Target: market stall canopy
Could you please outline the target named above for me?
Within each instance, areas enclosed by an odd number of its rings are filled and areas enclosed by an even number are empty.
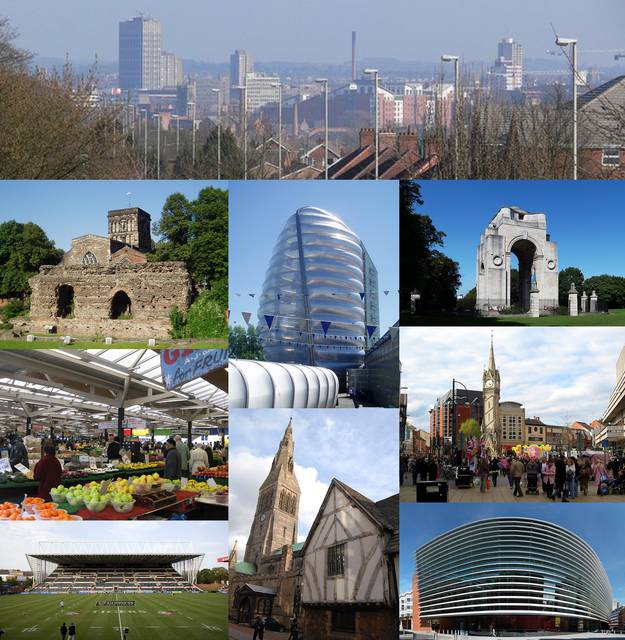
[[[0,350],[0,422],[11,427],[23,425],[26,418],[47,426],[58,425],[71,430],[96,426],[99,421],[116,420],[118,409],[123,408],[126,418],[141,418],[151,426],[185,427],[190,420],[196,429],[227,426],[228,392],[202,378],[183,384],[179,389],[168,391],[163,384],[159,352],[149,349],[64,350],[60,349],[44,350]]]

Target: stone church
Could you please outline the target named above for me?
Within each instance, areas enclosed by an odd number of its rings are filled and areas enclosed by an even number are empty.
[[[237,562],[236,551],[231,554],[229,565],[230,575],[229,618],[236,623],[251,623],[256,616],[270,617],[288,629],[293,618],[297,618],[300,631],[311,640],[329,640],[335,637],[348,637],[357,640],[383,640],[393,635],[398,627],[398,564],[399,504],[397,495],[377,502],[372,501],[336,479],[332,480],[305,542],[297,542],[300,489],[294,470],[294,446],[292,424],[290,420],[273,461],[271,470],[260,488],[243,562]]]
[[[148,262],[147,255],[152,249],[149,213],[137,207],[108,211],[108,237],[90,234],[72,239],[71,248],[64,255],[60,265],[40,267],[39,274],[29,280],[32,293],[30,315],[26,321],[15,326],[23,332],[45,332],[76,336],[111,336],[115,338],[136,339],[154,338],[165,339],[169,337],[170,313],[173,307],[186,311],[190,303],[192,285],[186,266],[181,262]]]

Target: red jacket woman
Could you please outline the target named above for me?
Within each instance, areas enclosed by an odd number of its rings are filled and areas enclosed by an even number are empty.
[[[44,456],[36,465],[34,469],[34,479],[39,481],[38,496],[45,499],[47,501],[51,500],[50,493],[50,489],[57,486],[60,482],[62,473],[62,467],[55,455],[55,450],[53,446],[46,446],[44,449]]]

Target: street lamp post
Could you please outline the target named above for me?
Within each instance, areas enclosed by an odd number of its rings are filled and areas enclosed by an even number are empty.
[[[221,179],[221,89],[217,88],[214,88],[211,90],[217,94],[217,180]]]
[[[243,128],[244,174],[244,179],[247,180],[248,174],[248,148],[247,135],[248,137],[247,128],[247,74],[245,80],[245,84],[236,87],[240,92],[241,107],[243,119]]]
[[[178,158],[179,154],[179,144],[180,140],[179,136],[180,132],[180,118],[177,114],[172,114],[172,118],[175,119],[176,123],[176,155]]]
[[[325,144],[324,165],[324,179],[328,181],[328,142],[329,138],[328,134],[329,130],[328,115],[328,78],[317,78],[316,82],[323,85],[324,93],[324,121],[325,139],[324,146]]]
[[[368,68],[363,70],[365,74],[374,76],[374,109],[375,131],[375,179],[379,179],[379,99],[378,95],[379,75],[379,70]]]
[[[459,150],[459,129],[460,125],[459,118],[459,97],[460,89],[459,66],[459,56],[455,55],[441,55],[441,62],[454,62],[454,153],[455,159],[454,178],[458,180]]]
[[[196,130],[195,126],[196,116],[196,102],[187,102],[187,105],[192,107],[192,166],[195,167],[196,153]]]
[[[161,121],[161,117],[160,113],[158,114],[154,114],[153,117],[157,119],[157,180],[160,180],[160,137]]]
[[[577,121],[578,117],[577,108],[577,39],[556,37],[556,45],[563,48],[569,46],[571,47],[572,84],[573,108],[573,139],[572,143],[573,161],[573,180],[577,180],[578,160],[577,135],[578,131]]]
[[[147,177],[147,161],[148,139],[148,109],[141,110],[144,114],[144,179],[148,178]]]
[[[283,83],[279,82],[271,85],[272,87],[278,89],[278,179],[280,180],[282,176],[282,84]]]

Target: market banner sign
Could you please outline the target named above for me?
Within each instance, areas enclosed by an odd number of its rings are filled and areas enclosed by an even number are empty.
[[[161,353],[161,368],[164,385],[167,390],[177,389],[182,385],[214,370],[227,366],[228,360],[228,349],[163,349]]]
[[[172,434],[172,429],[162,428],[158,429],[154,429],[154,435],[157,436],[168,436]]]
[[[103,421],[98,423],[98,428],[101,430],[116,429],[117,427],[117,422],[115,421]]]
[[[144,419],[136,417],[128,417],[125,421],[125,426],[132,428],[144,429],[146,426],[146,422]]]

